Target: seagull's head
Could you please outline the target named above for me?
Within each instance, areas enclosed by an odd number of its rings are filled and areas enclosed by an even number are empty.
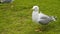
[[[37,6],[33,6],[33,8],[31,8],[35,11],[38,11],[39,9],[39,7]]]

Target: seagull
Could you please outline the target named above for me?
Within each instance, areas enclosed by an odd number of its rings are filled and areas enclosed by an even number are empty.
[[[55,17],[53,16],[49,16],[45,14],[40,11],[40,14],[39,11],[39,7],[37,6],[33,6],[32,10],[33,8],[32,16],[32,20],[37,23],[39,24],[46,25],[50,22],[52,21],[56,21]]]
[[[38,23],[43,24],[47,24],[52,21],[56,21],[55,17],[54,16],[50,16],[46,15],[41,12],[39,14],[39,7],[37,6],[33,6],[32,10],[33,8],[32,16],[32,20]]]
[[[15,1],[13,0],[1,0],[0,3],[9,3]]]

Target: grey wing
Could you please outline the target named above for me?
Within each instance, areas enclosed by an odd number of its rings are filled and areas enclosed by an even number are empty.
[[[48,17],[44,17],[44,16],[39,19],[48,19]]]
[[[12,2],[12,0],[1,0],[2,3],[8,2]]]
[[[45,17],[41,17],[40,21],[39,22],[39,23],[43,24],[47,24],[52,20],[49,18]]]

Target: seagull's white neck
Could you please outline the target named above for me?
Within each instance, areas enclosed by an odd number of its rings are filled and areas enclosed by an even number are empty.
[[[37,21],[39,16],[39,15],[38,11],[33,11],[32,13],[32,17],[33,21]]]

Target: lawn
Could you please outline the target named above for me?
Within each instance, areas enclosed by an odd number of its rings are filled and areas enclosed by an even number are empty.
[[[8,3],[2,4],[0,2],[0,34],[60,34],[60,6],[59,8],[60,4],[60,0],[16,0],[12,3]],[[34,5],[38,5],[40,9],[40,11],[41,11],[46,14],[52,16],[52,15],[57,16],[57,18],[56,22],[53,22],[49,23],[47,30],[46,30],[42,32],[36,32],[36,30],[35,32],[36,28],[40,27],[37,23],[33,22],[32,21],[31,15],[32,13],[32,8]],[[41,24],[40,23],[40,25],[41,25]]]

